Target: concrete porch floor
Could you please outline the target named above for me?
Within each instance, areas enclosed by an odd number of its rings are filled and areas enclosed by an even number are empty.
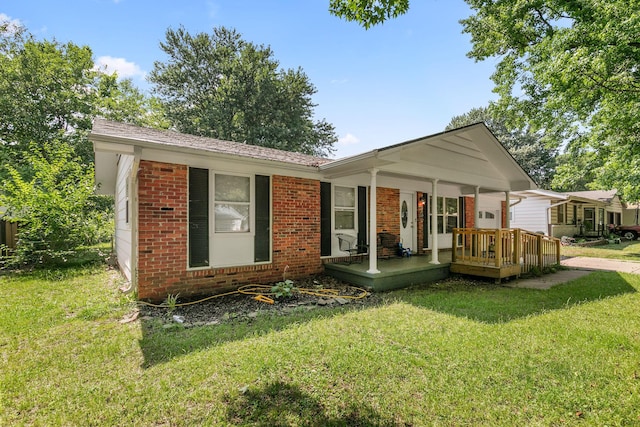
[[[451,251],[440,251],[439,256],[439,264],[431,264],[431,255],[415,255],[408,258],[400,258],[378,259],[377,266],[380,273],[373,274],[366,272],[369,268],[369,258],[364,258],[361,263],[341,263],[325,264],[325,273],[340,280],[377,291],[381,291],[401,288],[417,284],[433,282],[448,277],[451,260]]]

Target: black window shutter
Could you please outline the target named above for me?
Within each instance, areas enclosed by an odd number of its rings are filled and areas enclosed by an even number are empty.
[[[358,253],[366,253],[367,237],[367,188],[363,186],[358,186],[358,233],[357,237],[358,249]]]
[[[271,244],[270,223],[270,176],[255,175],[255,221],[254,256],[255,262],[264,262],[270,260],[270,248]]]
[[[321,182],[320,195],[321,212],[320,219],[320,232],[321,256],[331,256],[331,184],[326,182]]]
[[[465,197],[459,197],[459,206],[458,210],[459,222],[459,227],[462,228],[466,228],[466,208]],[[477,223],[473,225],[477,228]]]
[[[207,169],[189,168],[189,241],[188,245],[189,253],[189,267],[203,267],[209,265],[209,172]]]

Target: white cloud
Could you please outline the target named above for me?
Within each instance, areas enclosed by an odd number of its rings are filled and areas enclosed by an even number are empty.
[[[20,20],[11,18],[11,17],[3,13],[0,13],[0,24],[5,24],[7,25],[6,30],[7,33],[12,33],[10,34],[17,32],[17,30],[23,26]]]
[[[329,82],[332,84],[337,85],[342,85],[347,83],[348,81],[348,79],[344,78],[342,79],[333,79]]]
[[[342,145],[354,145],[359,143],[361,141],[357,137],[350,133],[347,133],[346,135],[340,138],[339,137],[338,143]]]
[[[146,74],[138,65],[123,58],[117,58],[109,56],[102,56],[97,58],[96,65],[97,68],[111,74],[115,72],[121,78],[130,78],[139,77],[143,78]]]

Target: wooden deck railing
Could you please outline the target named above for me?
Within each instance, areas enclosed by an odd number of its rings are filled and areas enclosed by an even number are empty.
[[[535,268],[543,269],[560,263],[560,239],[518,229],[493,229],[455,228],[453,231],[452,262],[478,264],[500,268],[520,265],[522,273],[529,272]]]

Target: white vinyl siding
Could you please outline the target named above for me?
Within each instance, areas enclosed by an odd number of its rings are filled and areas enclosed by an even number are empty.
[[[511,207],[511,211],[512,215],[510,225],[513,228],[520,228],[532,232],[544,232],[546,235],[549,231],[548,228],[547,219],[548,213],[547,208],[549,208],[551,204],[549,199],[529,196],[516,205]]]
[[[130,179],[132,166],[134,159],[134,155],[121,155],[118,164],[118,168],[115,191],[115,249],[118,264],[124,276],[130,281],[132,277],[132,268],[131,264],[132,256],[132,230],[131,226],[133,201],[130,200],[132,191]]]

